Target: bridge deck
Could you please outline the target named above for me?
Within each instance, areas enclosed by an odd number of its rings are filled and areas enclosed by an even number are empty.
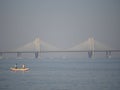
[[[34,52],[42,53],[55,52],[88,52],[93,50],[80,50],[76,51],[78,50],[74,51],[65,50],[63,51],[0,51],[0,53],[36,53]],[[120,52],[120,50],[95,50],[92,52]]]

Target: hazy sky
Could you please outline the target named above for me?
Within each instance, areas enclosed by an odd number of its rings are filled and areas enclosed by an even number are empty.
[[[52,44],[60,48],[68,48],[80,43],[81,42],[88,39],[90,37],[94,37],[96,41],[97,40],[110,46],[114,48],[120,49],[120,19],[120,0],[0,0],[0,50],[5,50],[18,47],[23,45],[24,44],[32,41],[35,37],[39,37],[40,39],[44,41]]]

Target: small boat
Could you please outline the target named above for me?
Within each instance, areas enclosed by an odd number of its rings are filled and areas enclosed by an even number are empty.
[[[10,70],[15,71],[28,71],[30,69],[28,68],[10,68]]]

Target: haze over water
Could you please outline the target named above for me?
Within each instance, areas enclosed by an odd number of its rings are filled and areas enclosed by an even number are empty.
[[[119,57],[118,59],[94,59],[81,58],[77,59],[72,58],[67,59],[57,58],[55,59],[1,59],[0,62],[0,90],[27,90],[25,89],[32,90],[119,90],[120,88],[120,61]],[[25,64],[28,68],[29,66],[30,70],[26,72],[20,72],[22,71],[14,72],[9,70],[9,68],[14,66],[17,62],[19,68],[23,64]]]

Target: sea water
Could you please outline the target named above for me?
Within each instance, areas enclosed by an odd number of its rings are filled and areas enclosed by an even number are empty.
[[[1,59],[0,62],[0,90],[120,90],[120,59],[96,59],[89,59],[77,58],[79,59],[71,58],[67,59],[59,58],[53,59],[55,58],[51,59]],[[30,70],[25,72],[21,71],[16,71],[16,72],[9,70],[9,68],[14,66],[17,62],[19,68],[20,67],[24,64],[28,67],[30,68]]]

